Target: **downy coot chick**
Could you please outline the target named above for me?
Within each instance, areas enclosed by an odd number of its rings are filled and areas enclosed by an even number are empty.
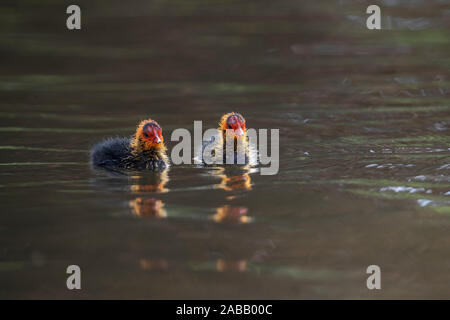
[[[162,130],[158,123],[152,119],[148,119],[141,122],[138,126],[135,135],[130,138],[109,138],[95,145],[91,151],[91,162],[94,166],[112,170],[121,169],[129,169],[161,171],[168,167],[169,162],[166,153],[166,148],[163,142]]]
[[[210,151],[213,158],[217,157],[223,159],[223,164],[248,164],[250,159],[249,154],[249,145],[244,117],[240,113],[232,112],[223,115],[220,120],[217,135],[213,137],[208,141],[203,141],[203,152],[207,147]],[[234,147],[232,152],[233,159],[233,163],[227,163],[226,155],[227,151],[226,146],[227,137],[233,140]],[[244,163],[238,163],[238,152],[242,152]]]

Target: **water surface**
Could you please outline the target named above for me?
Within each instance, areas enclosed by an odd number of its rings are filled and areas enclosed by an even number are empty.
[[[0,157],[0,298],[332,298],[450,298],[450,135],[450,1],[381,1],[384,31],[370,31],[365,28],[365,9],[370,3],[362,1],[134,1],[126,4],[119,1],[77,1],[82,9],[82,31],[72,32],[65,29],[65,6],[54,1],[8,1],[0,7]],[[177,128],[193,129],[193,120],[202,120],[205,128],[215,127],[222,113],[236,110],[246,116],[248,128],[280,128],[280,172],[273,176],[262,176],[253,170],[173,166],[162,175],[141,172],[122,177],[91,169],[87,155],[92,144],[106,137],[131,135],[140,119],[152,117],[160,123],[170,150],[170,133]],[[82,291],[66,290],[66,267],[74,263],[82,268]],[[366,268],[373,263],[382,269],[382,290],[374,292],[366,289]]]

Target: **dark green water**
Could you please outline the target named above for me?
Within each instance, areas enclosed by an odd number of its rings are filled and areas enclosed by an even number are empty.
[[[365,10],[370,3],[362,1],[156,1],[76,1],[82,8],[82,31],[68,31],[65,26],[67,1],[3,1],[0,10],[0,298],[429,298],[450,298],[450,100],[450,1],[381,1],[384,31],[370,31],[365,28]],[[280,128],[280,172],[272,177],[236,170],[174,166],[163,176],[142,173],[127,177],[113,176],[90,169],[87,152],[94,143],[108,136],[131,135],[140,119],[151,117],[160,123],[170,150],[170,133],[181,126],[192,130],[194,120],[203,120],[204,127],[215,127],[222,113],[236,110],[246,117],[248,128]],[[72,263],[82,267],[82,291],[66,290],[66,267]],[[366,268],[373,263],[382,267],[382,289],[376,292],[366,289]]]

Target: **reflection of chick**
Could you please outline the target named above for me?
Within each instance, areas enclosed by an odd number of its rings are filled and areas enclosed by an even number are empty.
[[[132,210],[133,214],[138,217],[147,217],[166,218],[168,213],[164,210],[164,203],[160,200],[152,198],[144,199],[139,197],[129,202],[129,205]]]
[[[168,169],[158,174],[154,174],[142,176],[140,175],[131,177],[132,181],[130,188],[132,192],[142,192],[163,193],[168,192],[168,189],[165,187],[169,180],[168,173]]]
[[[168,262],[164,259],[140,259],[139,263],[142,270],[148,271],[161,270],[167,270],[168,268]]]
[[[141,122],[138,127],[133,138],[114,138],[108,139],[99,143],[92,148],[91,155],[91,161],[94,166],[101,167],[108,169],[136,169],[141,170],[145,169],[159,171],[164,170],[168,165],[168,158],[166,154],[166,148],[163,142],[162,131],[158,123],[153,120],[149,119]]]
[[[253,218],[247,216],[248,210],[248,208],[244,207],[231,207],[227,205],[224,206],[219,208],[218,207],[215,214],[211,217],[214,221],[218,222],[231,221],[236,221],[240,223],[249,223],[253,221]]]
[[[247,264],[246,260],[230,261],[226,261],[222,259],[218,259],[216,263],[216,270],[219,272],[230,271],[234,271],[243,272],[247,270]]]
[[[240,189],[250,190],[252,189],[251,178],[249,174],[245,173],[240,175],[236,175],[228,176],[225,174],[219,174],[221,173],[217,174],[221,179],[221,183],[215,186],[226,191],[230,191]]]

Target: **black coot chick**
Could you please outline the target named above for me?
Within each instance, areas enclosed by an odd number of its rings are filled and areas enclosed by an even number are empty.
[[[92,148],[90,156],[91,162],[94,166],[111,170],[124,169],[129,169],[161,171],[168,167],[169,162],[166,153],[166,148],[163,142],[162,129],[156,121],[149,119],[141,122],[138,126],[135,135],[130,138],[110,138],[97,144]]]

